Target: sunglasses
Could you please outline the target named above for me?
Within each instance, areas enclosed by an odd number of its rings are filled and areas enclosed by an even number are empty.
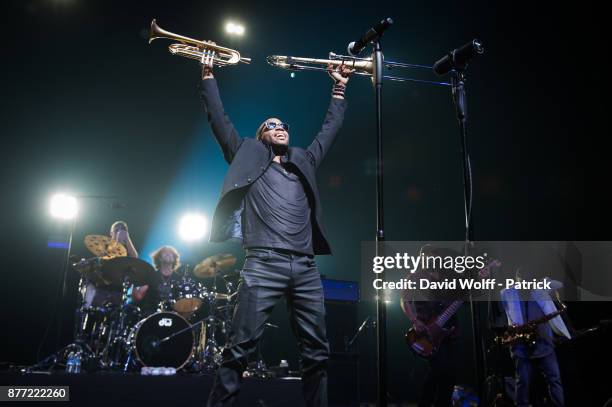
[[[288,132],[289,130],[289,124],[281,122],[276,123],[274,122],[266,122],[264,126],[264,129],[267,130],[272,130],[278,127],[279,127]]]

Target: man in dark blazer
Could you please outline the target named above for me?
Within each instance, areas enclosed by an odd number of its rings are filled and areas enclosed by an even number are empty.
[[[260,125],[255,138],[241,138],[223,109],[210,58],[203,60],[201,96],[214,135],[222,150],[229,167],[213,217],[210,241],[221,242],[232,238],[241,240],[246,253],[232,326],[232,334],[223,354],[223,361],[217,372],[207,406],[231,406],[237,396],[242,375],[247,366],[247,356],[254,351],[263,331],[264,325],[277,302],[285,295],[287,301],[292,329],[298,340],[301,364],[304,396],[308,406],[327,406],[327,378],[326,365],[329,353],[329,347],[326,335],[323,288],[313,256],[332,253],[322,225],[322,210],[315,177],[315,172],[331,146],[341,126],[346,106],[344,91],[352,70],[344,66],[329,71],[334,81],[331,103],[321,129],[308,148],[289,147],[289,126],[277,118],[269,118]]]

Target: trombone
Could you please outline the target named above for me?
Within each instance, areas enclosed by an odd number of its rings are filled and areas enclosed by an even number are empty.
[[[238,63],[243,63],[250,64],[251,58],[242,57],[238,51],[210,43],[206,41],[197,40],[170,32],[163,29],[158,26],[154,18],[151,23],[149,38],[149,45],[154,39],[163,38],[179,41],[179,43],[171,44],[168,49],[172,54],[200,61],[207,56],[213,56],[213,65],[221,66],[234,65]]]
[[[294,71],[310,70],[323,71],[327,71],[326,67],[316,66],[319,65],[332,65],[334,68],[343,65],[355,70],[354,74],[366,76],[373,76],[373,72],[374,66],[372,58],[360,58],[344,55],[340,55],[330,52],[329,59],[324,59],[297,57],[274,55],[267,57],[267,62],[271,65],[283,69]],[[388,75],[383,75],[383,79],[402,82],[407,81],[423,83],[444,86],[450,86],[450,83],[418,79]],[[432,69],[431,66],[385,61],[383,61],[384,69],[389,70],[396,68],[425,69]]]

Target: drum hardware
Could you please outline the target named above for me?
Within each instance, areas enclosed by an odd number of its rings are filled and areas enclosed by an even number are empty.
[[[119,370],[125,372],[137,365],[148,367],[167,367],[179,370],[188,367],[198,372],[215,370],[221,363],[223,349],[228,336],[236,293],[233,283],[227,278],[231,273],[223,275],[219,272],[236,262],[232,255],[216,255],[206,259],[200,267],[202,277],[212,277],[210,290],[193,277],[197,277],[186,268],[181,279],[169,282],[172,286],[168,291],[167,308],[143,319],[139,308],[129,303],[130,290],[135,286],[149,285],[154,271],[150,264],[139,259],[119,256],[104,259],[104,255],[70,262],[80,275],[79,285],[80,302],[75,312],[74,342],[24,371],[31,371],[58,364],[70,354],[79,358],[86,371],[101,369]],[[85,306],[86,281],[93,283],[98,287],[121,293],[121,305],[108,303],[97,307]],[[193,318],[205,302],[208,307],[205,316],[190,324],[178,311],[188,310]],[[101,248],[109,241],[104,239],[88,238],[93,253],[109,255],[109,251]],[[217,290],[217,276],[221,276],[226,290]]]
[[[109,305],[102,307],[83,307],[77,310],[77,321],[79,321],[79,328],[74,337],[85,343],[91,350],[94,358],[100,359],[107,344],[111,328],[111,319],[114,309],[113,305]]]
[[[220,347],[217,341],[217,323],[223,321],[219,321],[213,315],[205,319],[206,322],[203,326],[205,334],[205,345],[201,355],[201,370],[211,372],[216,370],[219,366],[221,362],[222,347]]]
[[[77,262],[73,263],[72,266],[84,279],[85,281],[89,281],[95,285],[93,286],[102,286],[106,284],[99,273],[100,268],[103,260],[99,257],[93,257],[91,258],[83,258]]]
[[[217,310],[216,303],[217,299],[213,292],[208,296],[209,310],[209,315],[202,320],[202,328],[204,332],[205,338],[204,346],[199,355],[199,365],[201,371],[211,372],[216,370],[220,364],[221,360],[222,347],[219,346],[217,336],[218,325],[221,324],[221,333],[225,335],[226,332],[225,325],[227,318],[217,316]]]
[[[98,349],[92,349],[91,344],[87,342],[94,339],[87,334],[87,329],[90,309],[85,305],[85,285],[86,277],[93,276],[93,272],[99,263],[99,258],[94,258],[90,259],[84,259],[71,265],[80,273],[78,288],[79,300],[75,313],[76,315],[73,331],[73,342],[64,347],[35,364],[25,369],[26,373],[44,368],[52,368],[57,365],[62,361],[66,361],[68,356],[72,353],[75,357],[79,358],[79,364],[86,366],[90,366],[92,362],[95,364],[94,368],[101,367],[100,360],[98,356]]]
[[[197,355],[197,361],[200,371],[212,372],[219,366],[222,360],[222,352],[227,341],[231,327],[231,323],[234,306],[233,301],[237,293],[234,289],[233,283],[224,278],[223,280],[225,287],[226,293],[222,293],[218,292],[217,284],[218,266],[213,266],[214,273],[207,273],[213,276],[211,291],[209,292],[207,297],[209,309],[209,316],[203,320],[202,327],[204,338],[204,346],[200,349]],[[235,262],[231,255],[223,255],[215,260],[223,259],[225,263],[223,267],[227,267]],[[228,301],[224,306],[217,306],[217,301]],[[206,267],[206,262],[210,261],[210,257],[203,262]],[[224,339],[219,341],[220,334]]]
[[[230,301],[236,294],[237,293],[230,294],[218,293],[215,292],[210,294],[215,296],[215,300],[219,300]]]
[[[263,357],[262,350],[263,339],[267,328],[274,328],[278,330],[279,326],[269,323],[265,323],[263,330],[262,335],[257,345],[257,361],[253,364],[254,363],[249,364],[249,367],[246,372],[246,376],[251,377],[256,376],[254,377],[267,378],[272,377],[272,373],[268,368],[265,362]]]
[[[140,286],[148,284],[151,277],[154,271],[152,266],[148,263],[137,258],[123,257],[117,257],[103,262],[100,271],[103,280],[107,283],[109,288],[116,287],[120,281],[122,295],[117,317],[112,321],[107,343],[101,358],[103,364],[107,367],[112,369],[119,368],[126,370],[128,364],[121,361],[129,351],[129,336],[131,331],[131,327],[129,323],[129,318],[135,316],[137,319],[140,313],[139,308],[129,304],[129,291],[136,285]]]
[[[86,350],[76,354],[82,354],[87,358],[95,360],[97,368],[115,368],[120,366],[122,355],[129,332],[127,319],[135,314],[134,307],[128,305],[128,292],[134,281],[140,284],[146,283],[153,270],[149,264],[141,260],[127,257],[114,257],[106,259],[102,256],[88,259],[84,259],[74,264],[76,270],[80,272],[79,292],[81,293],[81,304],[77,311],[77,315],[74,336],[76,342],[85,342],[87,346]],[[92,282],[96,286],[112,291],[121,288],[121,306],[85,307],[85,280]],[[107,252],[99,248],[111,240],[104,236],[100,238],[90,234],[86,239],[93,254],[103,254]]]
[[[128,316],[133,309],[128,303],[128,293],[133,284],[127,274],[122,285],[122,303],[119,309],[119,313],[113,324],[110,337],[106,349],[105,359],[107,362],[107,367],[112,368],[122,368],[125,372],[127,364],[122,362],[122,359],[129,350],[129,340],[130,328],[127,322]]]

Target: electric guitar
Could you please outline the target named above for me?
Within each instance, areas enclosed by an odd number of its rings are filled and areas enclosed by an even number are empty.
[[[448,328],[443,327],[448,321],[459,309],[465,300],[455,300],[442,311],[439,315],[435,316],[426,324],[427,328],[424,332],[419,332],[412,326],[405,335],[405,340],[415,354],[426,359],[432,358],[439,348],[441,343],[449,336],[454,333],[456,327]],[[489,272],[489,267],[494,266],[498,267],[502,264],[499,260],[493,259],[484,267],[480,270],[479,275],[483,276],[483,271]]]
[[[427,330],[423,332],[419,332],[412,326],[405,335],[405,339],[413,352],[419,356],[428,359],[434,356],[443,340],[454,332],[455,326],[449,329],[443,327],[448,321],[459,309],[464,302],[463,300],[455,300],[436,317],[433,318],[427,325]]]

